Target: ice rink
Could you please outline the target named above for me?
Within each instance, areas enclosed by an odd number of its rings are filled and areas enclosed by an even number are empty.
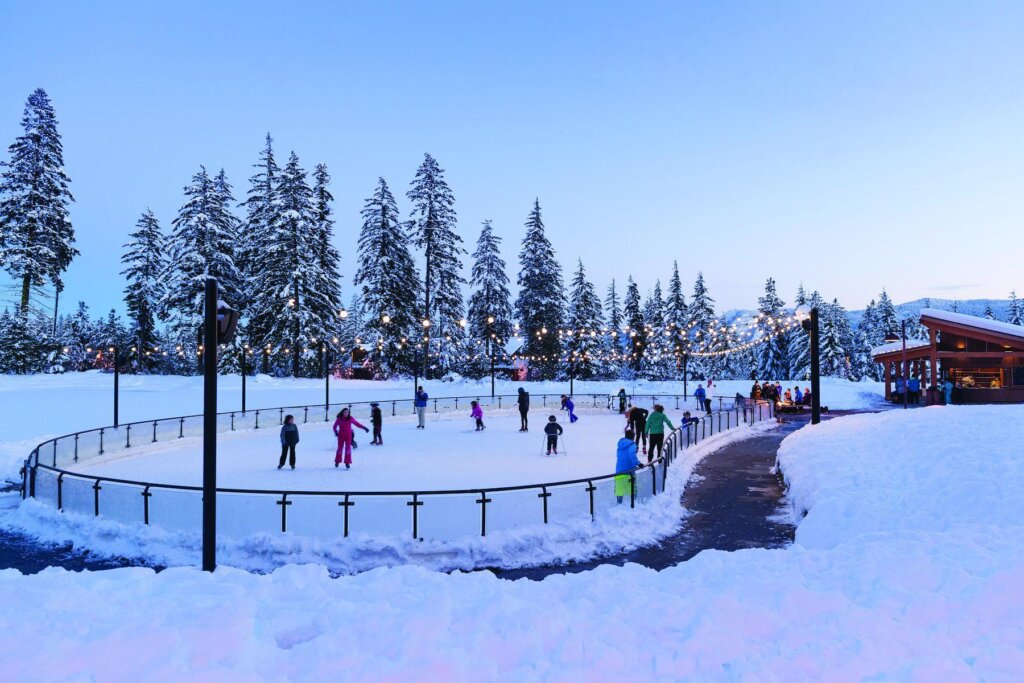
[[[415,416],[385,417],[383,427],[384,446],[371,446],[371,435],[355,429],[358,448],[353,453],[351,470],[334,466],[336,439],[331,429],[333,421],[301,424],[296,469],[276,469],[280,452],[279,427],[223,434],[218,439],[218,487],[225,488],[349,491],[397,491],[481,488],[554,482],[614,473],[617,441],[626,423],[620,414],[599,408],[578,411],[579,421],[571,425],[565,413],[549,409],[530,410],[530,431],[519,433],[519,413],[505,409],[484,415],[486,431],[476,432],[467,407],[464,413],[428,413],[426,430],[417,430]],[[202,483],[202,440],[195,437],[157,444],[89,460],[74,469],[86,474],[154,483],[197,485]],[[545,456],[544,426],[550,414],[556,416],[564,431],[557,456]],[[367,408],[357,408],[355,418],[370,428]],[[683,411],[666,410],[677,426]]]

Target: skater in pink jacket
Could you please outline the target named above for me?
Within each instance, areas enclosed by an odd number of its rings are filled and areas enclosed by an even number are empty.
[[[333,430],[338,440],[338,445],[335,460],[335,467],[338,467],[344,457],[344,462],[347,470],[350,468],[353,437],[352,426],[356,426],[368,432],[367,428],[352,417],[348,408],[343,408],[338,414],[335,422],[333,426]]]
[[[486,428],[483,422],[483,413],[481,407],[477,401],[471,401],[471,418],[474,418],[476,422],[476,427],[475,431],[482,431]]]

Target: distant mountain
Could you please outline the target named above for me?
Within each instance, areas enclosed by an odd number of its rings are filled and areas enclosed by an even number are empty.
[[[1009,299],[981,299],[959,300],[924,298],[896,305],[897,314],[903,319],[918,318],[921,310],[925,308],[933,308],[941,310],[953,311],[969,315],[983,317],[987,306],[990,307],[998,320],[1004,321],[1008,318]],[[856,327],[863,317],[864,309],[847,312],[851,326]]]

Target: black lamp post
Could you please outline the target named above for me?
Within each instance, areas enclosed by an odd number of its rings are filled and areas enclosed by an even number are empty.
[[[803,328],[809,332],[809,339],[811,367],[811,384],[812,396],[811,401],[812,413],[811,424],[820,424],[820,372],[819,339],[819,326],[818,309],[805,304],[798,307],[795,312],[795,317],[800,320]]]
[[[119,426],[119,373],[120,369],[119,352],[117,346],[111,346],[110,351],[113,355],[114,381],[113,424],[114,428]]]
[[[902,339],[902,364],[899,377],[903,382],[903,405],[904,409],[908,409],[908,377],[906,339],[906,320],[901,320],[901,331],[900,335],[890,332],[883,340],[888,343],[894,343]]]
[[[494,339],[493,326],[495,319],[493,315],[488,315],[486,319],[487,327],[487,335],[488,352],[490,368],[491,388],[491,397],[495,398],[495,368],[493,343]]]
[[[250,351],[249,345],[245,344],[241,351],[241,410],[244,415],[246,412],[246,390],[247,362],[247,355]]]

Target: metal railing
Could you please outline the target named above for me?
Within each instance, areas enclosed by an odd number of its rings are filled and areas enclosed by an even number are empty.
[[[667,435],[664,454],[631,472],[538,484],[453,490],[397,491],[322,491],[234,488],[218,488],[218,533],[239,537],[276,530],[326,538],[347,537],[354,532],[370,535],[393,535],[444,540],[572,518],[596,518],[616,508],[615,478],[629,476],[629,507],[665,491],[669,468],[680,453],[717,433],[773,417],[771,403],[741,401],[702,416]],[[51,502],[59,510],[70,510],[124,522],[158,523],[168,530],[194,531],[201,528],[201,487],[98,476],[63,469],[86,459],[163,440],[202,435],[201,416],[185,416],[139,422],[73,433],[40,443],[29,455],[22,470],[22,496]],[[369,406],[369,401],[325,406],[293,406],[218,414],[218,432],[265,428],[282,424],[284,414],[302,415],[303,421],[328,418],[334,408]],[[515,406],[515,396],[453,397],[431,399],[434,413],[465,408],[472,399],[495,408]],[[574,397],[577,407],[617,409],[618,396],[592,394]],[[648,399],[653,405],[679,396],[630,396],[636,406]],[[413,403],[411,399],[376,402],[391,405],[394,416],[401,405]],[[543,408],[557,394],[531,395],[532,406],[539,397]]]

